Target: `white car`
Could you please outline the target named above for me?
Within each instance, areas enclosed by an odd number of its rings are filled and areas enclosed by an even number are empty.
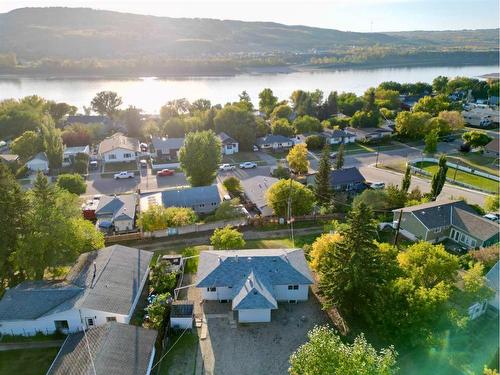
[[[123,171],[113,175],[115,180],[119,179],[123,179],[134,178],[134,173],[125,171]]]
[[[483,215],[483,218],[485,218],[494,222],[498,222],[500,218],[499,216],[500,216],[499,214],[489,213],[485,215]]]
[[[221,165],[220,164],[219,169],[221,171],[228,171],[235,170],[235,166],[234,166],[226,163]]]
[[[258,165],[254,162],[245,162],[243,163],[242,163],[238,166],[242,169],[250,169],[258,167],[256,166]]]
[[[371,188],[377,190],[386,188],[385,187],[385,183],[383,182],[374,182],[370,184],[370,186]]]

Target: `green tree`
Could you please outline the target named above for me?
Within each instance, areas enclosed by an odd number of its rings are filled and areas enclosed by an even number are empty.
[[[396,127],[396,132],[400,135],[410,138],[419,138],[423,137],[426,133],[428,120],[432,117],[430,114],[423,112],[411,112],[403,111],[398,114],[395,121]]]
[[[432,129],[425,137],[425,142],[424,153],[429,154],[433,154],[437,151],[437,147],[439,136],[439,130],[437,129]]]
[[[73,106],[63,102],[58,103],[54,101],[48,101],[46,104],[47,110],[50,115],[56,124],[60,123],[64,116],[69,115],[75,115],[78,109],[76,106]]]
[[[342,311],[370,319],[365,307],[374,303],[379,297],[385,277],[384,268],[381,264],[381,256],[374,241],[377,236],[377,224],[373,218],[372,210],[365,203],[359,203],[353,207],[347,218],[348,229],[340,232],[342,239],[339,243],[335,244],[325,256],[323,263],[320,267],[320,281],[319,286],[324,297],[326,306],[337,306]]]
[[[304,116],[297,117],[293,123],[293,125],[297,134],[302,134],[306,133],[319,132],[323,130],[322,126],[320,122],[317,118],[307,115],[302,115]]]
[[[323,234],[315,240],[311,247],[310,256],[310,262],[311,266],[314,270],[319,271],[324,259],[325,255],[330,251],[331,247],[338,243],[342,238],[338,231],[335,231],[335,233],[325,233]]]
[[[350,120],[350,125],[356,128],[373,127],[377,127],[379,123],[380,118],[380,114],[378,110],[376,111],[362,111],[360,110],[355,113]]]
[[[177,274],[174,272],[170,272],[168,264],[165,262],[157,262],[152,268],[150,275],[150,284],[154,291],[158,294],[168,293],[173,291],[176,286],[177,280]]]
[[[331,193],[330,179],[331,167],[329,157],[329,147],[325,146],[323,150],[319,164],[318,171],[315,177],[315,184],[314,191],[316,200],[320,206],[326,206],[330,205],[332,192]]]
[[[149,304],[146,308],[147,313],[149,318],[148,321],[151,327],[152,328],[160,331],[163,329],[169,308],[169,304],[171,299],[171,296],[169,292],[157,295],[153,302]]]
[[[292,113],[292,109],[289,105],[285,104],[278,104],[273,110],[270,116],[272,120],[283,118],[288,120],[290,117]]]
[[[338,96],[338,104],[340,112],[348,116],[353,116],[355,113],[363,108],[365,104],[363,99],[358,97],[353,93],[343,93]]]
[[[307,158],[308,152],[306,145],[302,144],[297,144],[290,150],[287,156],[287,160],[290,168],[294,173],[300,174],[304,174],[308,172],[309,162]]]
[[[43,145],[41,140],[38,134],[33,131],[26,131],[20,136],[13,140],[10,146],[11,152],[18,155],[22,160],[27,160],[32,157],[43,149]]]
[[[492,139],[489,135],[483,132],[474,130],[475,131],[471,131],[463,133],[462,138],[463,140],[473,148],[482,147],[489,143]]]
[[[305,142],[306,144],[308,149],[313,150],[317,150],[321,149],[325,146],[326,142],[325,138],[323,136],[314,134],[307,137],[306,136]]]
[[[142,230],[147,232],[161,230],[170,227],[178,227],[188,225],[194,223],[197,218],[195,213],[191,208],[179,207],[170,207],[166,208],[160,205],[151,205],[146,211],[142,211],[138,219],[138,225]]]
[[[405,193],[406,194],[408,193],[411,183],[411,166],[408,164],[407,164],[404,176],[403,177],[401,184],[401,191]]]
[[[269,117],[276,106],[278,101],[277,97],[273,95],[273,91],[269,88],[264,88],[259,94],[259,111],[265,114],[266,117]]]
[[[17,249],[19,239],[23,237],[26,229],[26,213],[28,210],[28,203],[26,197],[21,188],[8,168],[4,163],[0,163],[0,239],[1,237],[0,246],[0,290],[9,285],[15,280],[15,270],[12,261],[12,255]]]
[[[312,210],[314,202],[314,196],[313,192],[297,181],[291,180],[280,180],[271,186],[266,193],[266,199],[268,203],[273,209],[275,214],[280,217],[286,217],[288,213],[288,204],[290,201],[292,216],[297,216],[309,214]]]
[[[434,79],[432,83],[432,87],[435,92],[441,94],[445,94],[447,89],[448,81],[448,77],[444,76],[439,76],[435,78]]]
[[[228,225],[223,228],[216,228],[213,234],[210,239],[212,246],[217,250],[221,250],[240,249],[245,246],[245,241],[242,233]]]
[[[231,194],[235,196],[240,194],[243,191],[240,180],[236,177],[235,176],[231,176],[224,179],[223,184],[227,191]]]
[[[368,206],[373,210],[377,211],[388,210],[392,207],[386,190],[380,190],[366,189],[360,194],[355,197],[353,201],[354,205],[361,203],[361,202]]]
[[[500,196],[497,194],[494,195],[486,196],[485,201],[484,208],[486,212],[496,212],[499,210],[500,204]]]
[[[450,103],[448,98],[444,95],[438,95],[434,97],[428,96],[424,97],[419,100],[412,109],[413,112],[425,112],[430,114],[433,116],[437,116],[441,111],[445,111],[450,109]]]
[[[242,210],[239,208],[240,202],[238,198],[235,198],[228,201],[223,201],[216,210],[213,216],[214,220],[228,220],[236,218],[243,216]]]
[[[456,111],[443,111],[439,112],[438,118],[443,120],[446,121],[451,132],[456,132],[460,131],[464,128],[465,124],[464,118],[463,117],[460,112]]]
[[[375,102],[376,106],[380,108],[384,108],[392,110],[399,110],[401,103],[399,96],[399,92],[394,90],[389,90],[378,88],[375,91]]]
[[[344,343],[338,334],[332,329],[326,326],[315,326],[308,334],[308,341],[297,349],[290,357],[290,367],[288,371],[290,375],[387,375],[396,374],[397,370],[396,361],[397,354],[393,347],[386,348],[378,352],[367,342],[363,334],[357,336],[352,344]]]
[[[132,137],[138,138],[142,135],[142,131],[143,121],[141,117],[142,110],[133,106],[129,106],[128,108],[121,112],[121,116],[125,125],[127,129],[127,136]]]
[[[443,154],[440,158],[438,164],[439,168],[434,174],[431,181],[431,190],[430,194],[433,199],[435,199],[439,196],[446,181],[446,177],[448,169],[446,156]]]
[[[290,137],[295,134],[295,129],[289,122],[286,118],[279,118],[275,120],[274,120],[271,125],[271,130],[272,134],[278,135],[282,135],[286,137]]]
[[[255,143],[256,135],[256,119],[252,112],[244,107],[236,105],[229,105],[220,110],[214,118],[215,128],[217,133],[224,132],[239,142],[239,146],[240,150],[250,151]]]
[[[345,147],[343,143],[339,146],[338,151],[336,156],[335,167],[337,169],[342,169],[344,165],[344,153]]]
[[[117,113],[118,109],[122,104],[122,98],[118,96],[117,92],[107,91],[102,91],[97,93],[91,102],[91,107],[93,111],[101,115],[105,115],[111,118]]]
[[[189,182],[193,186],[201,186],[210,185],[216,177],[218,166],[222,160],[221,151],[221,141],[212,130],[199,132],[190,133],[186,136],[185,141],[179,152],[179,158],[181,167],[185,172]]]
[[[248,93],[244,90],[240,95],[239,93],[239,102],[236,104],[238,105],[246,110],[251,112],[254,108],[250,97]]]
[[[57,179],[57,184],[59,187],[68,191],[71,193],[78,195],[85,193],[87,187],[85,181],[81,175],[77,174],[60,174]]]
[[[494,290],[488,286],[488,281],[484,275],[484,266],[481,262],[476,262],[467,270],[462,274],[463,288],[463,293],[459,294],[460,302],[464,303],[469,306],[475,303],[479,303],[490,300],[495,294]]]
[[[56,169],[61,168],[63,158],[64,146],[62,142],[61,132],[58,128],[57,130],[51,122],[41,126],[41,134],[43,142],[43,146],[48,158],[50,169]]]

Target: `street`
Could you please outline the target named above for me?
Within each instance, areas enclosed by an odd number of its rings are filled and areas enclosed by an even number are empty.
[[[346,155],[345,160],[345,167],[357,166],[367,181],[373,182],[378,181],[397,185],[401,183],[402,174],[392,171],[375,167],[376,162],[380,166],[386,164],[405,163],[409,160],[421,157],[423,146],[410,146],[401,143],[401,148],[380,152],[377,157],[377,152]],[[86,195],[103,194],[117,194],[134,191],[138,189],[142,191],[151,191],[189,185],[183,172],[176,172],[173,176],[156,177],[149,168],[140,170],[140,176],[136,176],[134,179],[118,180],[111,178],[104,178],[97,172],[90,175],[87,182],[87,190]],[[271,166],[276,165],[276,158],[260,152],[257,155],[268,164],[254,169],[238,169],[227,172],[218,172],[217,181],[222,182],[227,176],[235,176],[242,180],[258,175],[269,176]],[[486,194],[455,186],[447,183],[441,192],[441,197],[455,198],[464,197],[470,203],[483,205]],[[438,144],[438,152],[450,154],[457,152],[460,141]],[[423,193],[430,191],[430,180],[413,176],[411,188],[418,186]],[[319,160],[317,156],[310,153],[310,165],[312,170],[317,170]]]

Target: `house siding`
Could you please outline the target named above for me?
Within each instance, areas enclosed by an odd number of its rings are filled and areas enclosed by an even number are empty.
[[[101,155],[101,157],[106,163],[121,162],[128,161],[132,161],[136,160],[137,156],[136,152],[131,150],[119,148],[116,148],[116,149],[106,152]],[[114,155],[114,159],[113,157],[112,155]],[[130,154],[130,156],[127,155]]]
[[[308,299],[308,295],[309,287],[308,285],[299,285],[299,290],[288,290],[288,285],[275,285],[273,289],[274,289],[274,295],[277,301],[287,301],[291,300],[304,301]]]
[[[413,234],[417,239],[421,240],[425,240],[427,232],[427,228],[410,212],[403,212],[401,219],[400,228],[405,230]],[[400,215],[399,211],[394,212],[394,223],[397,223]]]
[[[244,309],[242,310],[238,310],[238,321],[241,323],[248,323],[267,322],[271,322],[271,309]]]
[[[483,242],[483,246],[485,247],[493,245],[499,242],[500,238],[499,233],[497,233],[491,237]]]

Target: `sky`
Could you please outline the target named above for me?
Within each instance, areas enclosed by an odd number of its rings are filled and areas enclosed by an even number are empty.
[[[52,6],[85,7],[159,16],[178,17],[228,19],[250,21],[270,21],[293,25],[303,25],[348,31],[371,32],[417,30],[445,30],[495,28],[499,28],[499,0],[300,0],[145,0],[0,0],[0,13],[23,7],[42,7]]]

